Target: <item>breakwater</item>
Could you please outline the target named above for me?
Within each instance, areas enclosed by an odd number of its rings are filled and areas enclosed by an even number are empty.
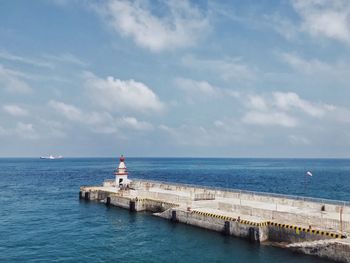
[[[344,202],[260,193],[227,189],[218,189],[189,185],[140,180],[134,180],[128,189],[121,190],[114,186],[114,181],[107,181],[101,186],[84,186],[80,188],[80,198],[103,202],[107,205],[113,205],[135,211],[150,211],[155,215],[176,222],[184,223],[220,232],[224,234],[248,239],[254,242],[264,242],[268,241],[279,242],[285,247],[299,252],[326,258],[341,262],[350,262],[350,243],[347,237],[350,232],[350,205]]]

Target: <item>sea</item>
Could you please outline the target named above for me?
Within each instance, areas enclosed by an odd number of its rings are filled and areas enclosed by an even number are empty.
[[[118,158],[68,158],[57,160],[41,160],[37,158],[0,158],[0,262],[192,262],[228,262],[251,263],[257,262],[276,263],[304,263],[329,262],[313,257],[294,253],[288,250],[261,244],[253,244],[243,239],[224,236],[218,233],[182,224],[174,224],[145,212],[134,213],[115,207],[107,207],[101,203],[80,201],[78,197],[79,187],[83,185],[99,185],[106,179],[112,179],[114,170],[118,164]],[[229,188],[350,201],[350,159],[284,159],[210,158],[127,158],[126,162],[130,179],[137,178]],[[305,176],[308,170],[314,176]]]

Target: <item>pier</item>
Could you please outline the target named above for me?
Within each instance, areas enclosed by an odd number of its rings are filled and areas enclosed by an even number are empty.
[[[97,201],[102,203],[127,209],[132,212],[145,211],[151,212],[155,216],[161,217],[175,223],[183,223],[219,232],[223,234],[247,239],[253,242],[265,242],[280,246],[298,252],[330,259],[339,262],[350,263],[350,203],[346,202],[275,194],[219,188],[136,179],[131,181],[127,179],[127,171],[122,157],[115,180],[105,180],[101,186],[81,186],[79,194],[80,199],[90,201]]]

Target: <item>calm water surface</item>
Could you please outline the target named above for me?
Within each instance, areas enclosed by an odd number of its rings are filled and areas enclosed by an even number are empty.
[[[285,250],[262,245],[256,245],[240,239],[222,236],[221,234],[180,224],[174,224],[146,213],[134,214],[122,209],[105,207],[104,205],[92,202],[79,202],[78,197],[79,186],[100,184],[105,178],[112,178],[112,173],[117,164],[117,159],[107,158],[85,159],[42,160],[36,159],[0,159],[0,262],[132,262],[270,262],[297,262],[306,263],[327,262],[316,258],[295,254]],[[131,177],[243,189],[301,195],[350,201],[350,160],[284,159],[234,159],[128,158],[126,164],[129,169]],[[306,170],[311,170],[315,176],[305,179]]]

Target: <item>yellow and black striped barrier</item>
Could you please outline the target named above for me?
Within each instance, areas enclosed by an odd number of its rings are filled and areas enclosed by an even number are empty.
[[[259,223],[246,220],[239,220],[236,218],[231,217],[222,215],[219,215],[211,213],[194,210],[192,210],[192,213],[210,217],[217,218],[227,221],[236,221],[242,224],[261,227],[262,226],[273,226],[281,228],[290,229],[295,230],[297,234],[298,233],[303,232],[318,235],[320,235],[333,238],[346,238],[346,236],[337,233],[333,233],[331,232],[312,229],[299,227],[297,226],[287,224],[283,224],[269,221]]]
[[[239,220],[236,218],[231,217],[222,215],[219,215],[211,213],[194,210],[192,210],[192,213],[196,213],[197,214],[206,216],[221,219],[227,221],[236,221],[242,224],[245,224],[255,226],[266,226],[268,225],[267,222],[261,222],[259,223],[246,220]]]
[[[301,232],[308,233],[316,235],[320,235],[329,237],[334,238],[346,238],[346,236],[336,233],[329,232],[327,231],[312,229],[308,228],[304,228],[292,225],[286,224],[282,224],[274,222],[270,222],[269,220],[268,224],[269,226],[273,226],[281,228],[290,229],[295,230],[298,235]]]

